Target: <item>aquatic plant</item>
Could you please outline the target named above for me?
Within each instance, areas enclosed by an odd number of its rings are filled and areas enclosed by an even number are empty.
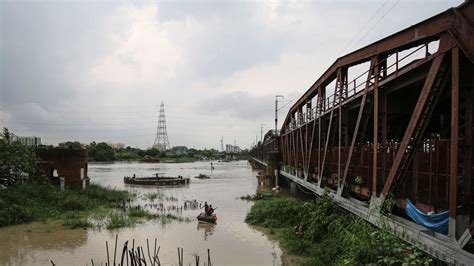
[[[90,214],[101,208],[113,208],[121,206],[130,199],[130,194],[124,191],[120,191],[95,185],[91,185],[83,191],[77,190],[62,190],[57,187],[45,182],[26,183],[14,185],[0,191],[0,227],[49,219],[67,219],[63,216],[71,212],[76,212],[81,215],[85,215]]]
[[[118,228],[131,226],[133,223],[133,221],[126,215],[122,212],[121,212],[113,211],[115,212],[111,212],[108,217],[108,222],[106,228],[109,229],[114,229]]]
[[[63,221],[63,226],[64,226],[71,229],[76,229],[81,228],[83,229],[88,228],[93,226],[94,225],[86,220],[88,219],[78,218],[76,219],[67,219]]]
[[[152,193],[147,193],[143,195],[145,200],[148,200],[153,202],[154,201],[157,199],[162,200],[164,196],[164,194],[160,192],[156,192]]]

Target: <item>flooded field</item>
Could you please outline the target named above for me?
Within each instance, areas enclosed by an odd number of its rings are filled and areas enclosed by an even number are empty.
[[[210,249],[212,262],[216,265],[280,265],[282,253],[277,243],[268,239],[265,235],[244,223],[245,217],[252,203],[238,199],[241,196],[255,193],[257,189],[255,174],[250,168],[246,161],[224,163],[213,162],[215,169],[211,171],[210,162],[202,162],[175,164],[163,164],[131,163],[124,162],[108,164],[89,164],[89,176],[94,183],[126,190],[137,194],[137,203],[151,211],[175,213],[185,221],[172,221],[168,223],[153,220],[130,227],[112,230],[102,229],[63,229],[53,223],[36,223],[0,229],[0,265],[51,265],[51,260],[58,265],[91,265],[92,258],[97,266],[107,261],[105,242],[114,243],[117,234],[120,249],[125,241],[135,239],[135,245],[146,246],[146,239],[153,240],[157,237],[160,248],[159,257],[163,265],[178,265],[177,247],[183,248],[185,265],[194,264],[196,254],[201,257],[201,263],[207,256],[207,249]],[[161,188],[124,185],[122,177],[126,175],[148,176],[157,173],[166,173],[164,175],[190,177],[192,182],[186,186]],[[198,224],[196,217],[199,213],[199,209],[181,209],[185,202],[195,200],[200,203],[208,202],[217,208],[216,212],[218,217],[217,224]],[[193,177],[201,174],[209,175],[211,179],[198,179]],[[160,195],[151,202],[145,195]]]

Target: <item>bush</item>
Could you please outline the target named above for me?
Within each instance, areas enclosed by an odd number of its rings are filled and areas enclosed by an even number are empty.
[[[67,210],[75,211],[79,211],[87,209],[89,204],[88,203],[88,199],[86,199],[77,195],[73,194],[67,196],[66,197],[62,202],[62,209]]]
[[[302,205],[296,200],[291,198],[275,198],[272,200],[264,200],[255,202],[255,203],[248,214],[245,221],[250,224],[255,225],[259,225],[265,227],[276,228],[280,228],[295,225],[299,220],[299,214],[302,209]]]
[[[269,198],[256,201],[245,219],[247,223],[278,230],[277,235],[282,242],[283,247],[291,254],[300,255],[306,258],[305,265],[335,265],[386,264],[390,265],[413,264],[429,264],[434,261],[424,253],[405,243],[383,228],[378,229],[362,219],[344,211],[334,204],[328,196],[322,196],[311,202],[301,202],[291,198]],[[303,227],[303,234],[295,234],[294,228],[297,225]]]

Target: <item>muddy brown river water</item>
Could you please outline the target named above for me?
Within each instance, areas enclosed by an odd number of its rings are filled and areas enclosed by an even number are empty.
[[[146,246],[146,239],[153,240],[157,237],[160,248],[159,257],[163,265],[178,265],[177,247],[184,248],[184,265],[195,264],[195,254],[200,256],[202,262],[207,256],[207,249],[210,249],[213,265],[280,265],[282,252],[277,243],[244,222],[245,216],[253,203],[237,199],[241,196],[255,193],[257,189],[256,172],[252,171],[246,161],[230,162],[221,162],[213,161],[215,169],[211,172],[210,162],[201,162],[174,164],[154,164],[130,162],[120,162],[109,164],[89,164],[89,175],[91,182],[130,191],[138,194],[138,201],[142,200],[143,195],[157,192],[163,195],[162,203],[165,207],[180,206],[187,200],[207,201],[215,206],[218,218],[217,225],[198,224],[196,217],[200,210],[183,210],[181,216],[191,221],[185,222],[174,221],[164,224],[156,220],[149,221],[130,227],[112,230],[102,229],[63,229],[53,223],[36,223],[9,227],[0,229],[0,265],[51,265],[51,259],[57,265],[91,265],[92,258],[97,266],[106,262],[105,242],[114,243],[117,234],[120,248],[126,240],[135,239],[136,245]],[[142,176],[151,175],[158,172],[173,176],[180,175],[191,178],[190,184],[182,187],[169,187],[163,188],[132,186],[123,184],[123,176],[135,174]],[[209,175],[212,179],[197,179],[193,177],[201,173]],[[145,201],[139,203],[145,205]]]

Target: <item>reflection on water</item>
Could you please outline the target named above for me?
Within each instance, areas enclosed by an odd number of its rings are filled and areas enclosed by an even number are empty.
[[[104,164],[89,164],[89,174],[92,182],[129,191],[138,194],[137,200],[140,205],[151,211],[173,214],[191,221],[163,223],[159,221],[148,221],[134,227],[111,230],[66,230],[54,225],[37,224],[16,226],[0,229],[0,265],[51,265],[50,259],[58,265],[86,265],[92,259],[99,264],[106,261],[105,242],[114,243],[116,233],[119,237],[120,248],[126,240],[135,240],[136,245],[146,246],[146,239],[153,240],[156,236],[160,249],[159,258],[164,265],[177,264],[178,260],[175,248],[180,247],[184,249],[184,264],[194,263],[194,254],[207,258],[207,249],[210,249],[213,263],[217,265],[243,264],[250,265],[281,265],[281,251],[274,241],[270,241],[265,235],[244,223],[245,217],[251,206],[251,202],[239,200],[239,196],[256,193],[257,185],[255,175],[245,161],[225,163],[213,162],[214,169],[212,171],[209,162],[202,162],[175,164],[120,163]],[[123,185],[123,175],[149,176],[157,172],[163,172],[171,177],[179,175],[192,178],[191,182],[188,186],[159,188]],[[218,218],[217,224],[199,224],[195,218],[203,210],[198,207],[206,201],[215,207]],[[205,173],[211,179],[197,179],[192,177]],[[190,202],[199,202],[193,207],[188,207]]]
[[[215,224],[203,223],[198,223],[197,226],[197,230],[199,231],[203,231],[204,233],[204,240],[207,240],[209,236],[211,236],[213,233],[216,225]]]
[[[37,223],[27,224],[29,225],[12,226],[0,230],[0,265],[30,265],[51,264],[48,258],[50,254],[57,252],[66,252],[86,244],[88,232],[82,229],[74,230],[64,229],[56,223],[47,224]]]

